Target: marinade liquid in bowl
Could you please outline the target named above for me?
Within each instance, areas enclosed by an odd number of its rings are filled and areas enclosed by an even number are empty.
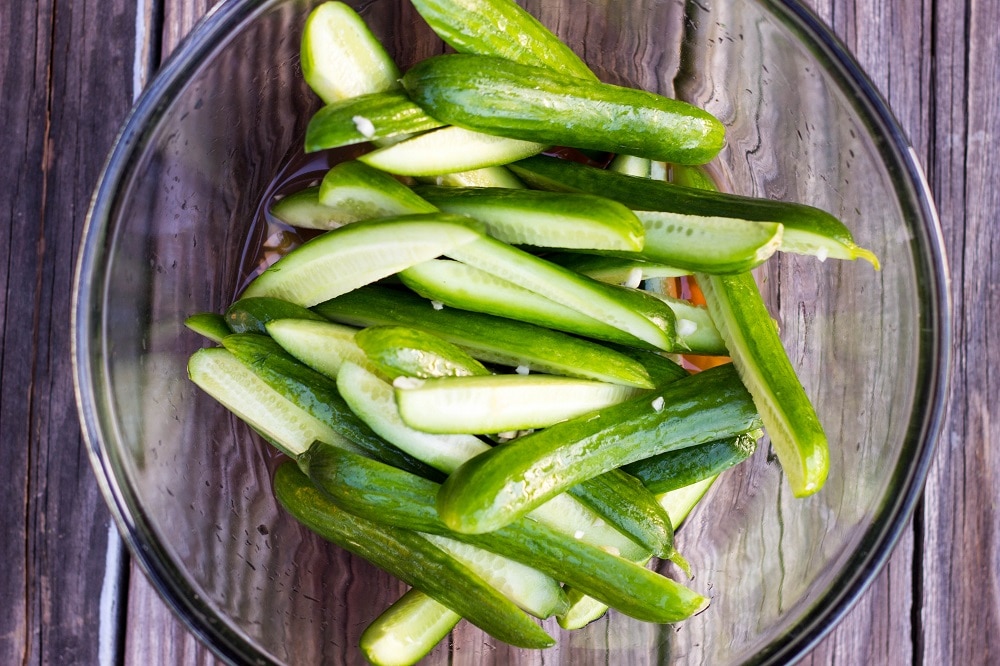
[[[807,650],[839,619],[885,561],[920,491],[943,410],[948,364],[947,277],[933,205],[900,129],[854,62],[809,12],[785,2],[553,1],[528,1],[522,4],[582,56],[602,80],[682,98],[715,114],[727,127],[728,144],[709,169],[721,188],[735,193],[811,204],[838,216],[881,261],[881,272],[861,262],[835,262],[784,254],[771,259],[757,277],[787,349],[831,441],[830,477],[822,491],[805,499],[794,498],[767,447],[721,478],[678,533],[678,546],[696,574],[689,586],[712,598],[708,610],[677,626],[651,626],[613,612],[582,630],[562,633],[551,619],[543,624],[559,643],[543,652],[510,648],[463,622],[427,663],[622,664],[786,662]],[[186,360],[204,341],[183,326],[190,313],[224,310],[245,286],[248,244],[266,196],[300,153],[305,126],[319,102],[303,81],[298,58],[302,24],[313,3],[289,0],[222,2],[172,56],[140,101],[119,138],[95,196],[78,266],[74,357],[81,416],[99,481],[133,555],[180,617],[220,656],[235,663],[360,663],[357,642],[363,628],[406,589],[403,584],[306,532],[276,505],[270,482],[278,457],[246,427],[186,379]],[[439,40],[406,1],[353,3],[402,68],[443,51]]]

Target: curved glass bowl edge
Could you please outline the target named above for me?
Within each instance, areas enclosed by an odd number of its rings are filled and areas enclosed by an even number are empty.
[[[114,458],[105,443],[106,424],[101,422],[95,402],[95,390],[100,387],[89,362],[94,341],[89,337],[91,304],[103,283],[93,281],[111,212],[112,192],[126,178],[128,162],[143,142],[143,130],[158,113],[158,107],[212,51],[221,48],[222,38],[239,24],[250,19],[269,0],[226,0],[211,8],[178,45],[136,101],[115,141],[103,168],[86,217],[74,278],[71,313],[71,350],[75,395],[83,436],[97,481],[121,536],[131,554],[160,596],[190,631],[219,658],[228,663],[277,664],[218,619],[208,603],[201,599],[182,571],[174,565],[166,550],[160,548],[140,507],[135,503],[132,489],[123,487]]]
[[[929,297],[921,300],[927,305],[921,313],[921,327],[919,384],[925,391],[915,399],[915,412],[923,417],[911,422],[905,447],[916,462],[896,474],[902,477],[891,485],[902,490],[882,512],[883,519],[871,527],[861,541],[855,557],[843,569],[844,573],[786,635],[770,644],[749,663],[758,664],[792,664],[806,656],[850,611],[885,565],[909,522],[921,494],[944,423],[951,373],[951,354],[952,314],[949,271],[945,254],[943,235],[930,187],[909,142],[886,102],[847,48],[815,13],[795,0],[778,0],[768,4],[793,17],[813,38],[817,46],[864,97],[859,102],[870,117],[892,141],[884,148],[902,170],[919,206],[919,216],[923,224],[913,229],[924,235],[921,243],[915,243],[915,263],[924,269],[917,273],[929,279],[922,287]]]
[[[135,505],[130,489],[122,488],[114,460],[104,442],[105,425],[99,421],[95,407],[95,377],[89,363],[92,342],[88,336],[91,299],[95,296],[92,280],[110,209],[110,193],[125,176],[128,161],[142,140],[142,129],[156,114],[160,100],[184,81],[190,70],[218,45],[230,28],[252,16],[268,0],[225,0],[208,13],[169,58],[136,103],[116,141],[101,176],[87,216],[77,263],[72,310],[72,353],[76,398],[85,441],[96,478],[129,551],[162,597],[187,627],[220,658],[231,663],[272,663],[257,648],[219,621],[163,550],[158,550],[140,507]],[[788,633],[766,647],[752,662],[764,664],[789,663],[807,654],[850,610],[883,567],[908,522],[921,493],[943,423],[950,375],[951,312],[948,270],[943,251],[943,238],[929,187],[907,141],[887,105],[848,50],[811,11],[791,0],[778,0],[778,11],[792,14],[864,97],[865,110],[892,140],[887,149],[905,174],[920,206],[922,225],[913,229],[923,235],[916,260],[925,270],[928,308],[922,313],[922,358],[932,359],[921,368],[923,392],[918,400],[924,416],[911,426],[907,445],[917,463],[907,467],[897,485],[902,491],[883,512],[885,519],[868,531],[853,563],[844,568],[845,574]]]

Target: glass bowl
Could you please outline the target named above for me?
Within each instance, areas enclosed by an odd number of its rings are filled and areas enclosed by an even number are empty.
[[[541,653],[509,648],[464,623],[430,656],[428,663],[602,664],[787,662],[812,647],[849,608],[884,563],[919,495],[942,418],[949,363],[947,274],[933,205],[911,151],[886,106],[850,56],[812,14],[792,2],[746,1],[703,3],[666,0],[526,0],[527,8],[568,42],[605,81],[634,85],[686,99],[715,113],[728,127],[728,145],[711,169],[722,186],[737,193],[811,203],[837,215],[883,260],[881,272],[862,264],[780,255],[758,275],[791,357],[831,437],[831,474],[825,490],[807,499],[794,499],[767,447],[722,479],[679,532],[679,544],[696,573],[691,585],[713,597],[709,610],[677,627],[642,624],[613,612],[583,630],[564,634],[549,620],[559,646]],[[94,197],[79,259],[74,312],[74,357],[80,414],[98,480],[134,557],[179,616],[221,657],[237,663],[358,663],[357,639],[364,626],[403,591],[403,585],[307,533],[280,511],[269,488],[276,457],[244,426],[186,380],[186,358],[205,342],[182,325],[186,316],[201,311],[221,312],[241,288],[252,238],[261,236],[260,209],[281,170],[294,167],[307,121],[318,102],[302,82],[298,56],[302,21],[314,3],[301,0],[224,1],[207,16],[164,66],[125,124]],[[407,1],[371,0],[356,5],[402,67],[443,49]]]

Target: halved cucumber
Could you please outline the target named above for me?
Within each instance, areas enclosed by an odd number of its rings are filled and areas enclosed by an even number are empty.
[[[327,230],[335,228],[349,222],[354,221],[350,215],[324,205],[319,200],[319,185],[304,188],[296,192],[291,193],[276,201],[270,208],[270,213],[280,221],[292,226],[302,228]]]
[[[383,147],[362,155],[358,159],[374,167],[390,173],[413,176],[437,176],[458,172],[500,166],[539,153],[548,146],[542,144],[480,133],[457,127],[447,127],[427,132],[390,146]]]
[[[420,590],[411,588],[398,600],[371,622],[361,635],[358,645],[368,661],[375,666],[412,666],[427,655],[463,618]]]
[[[270,387],[255,373],[224,348],[206,348],[197,351],[190,357],[187,370],[190,379],[213,398],[264,436],[288,456],[295,458],[303,454],[315,440],[361,453],[361,449],[345,437],[335,432],[330,425],[311,415]]]
[[[420,378],[458,376],[486,376],[492,374],[484,366],[459,347],[425,331],[403,326],[375,326],[360,330],[353,339],[370,362],[391,380],[401,376]]]
[[[319,200],[322,205],[338,210],[346,220],[352,222],[385,217],[437,212],[438,208],[425,200],[408,187],[389,174],[357,161],[351,160],[337,164],[328,171],[320,185]]]
[[[428,540],[464,564],[523,610],[541,619],[567,611],[569,604],[564,592],[557,581],[533,568],[529,564],[516,561],[477,546],[437,534],[421,533]]]
[[[247,287],[242,297],[271,296],[309,307],[396,273],[412,265],[432,259],[460,245],[482,237],[473,222],[467,218],[441,213],[418,214],[354,223],[326,233],[297,248],[266,270]]]
[[[547,375],[519,375],[515,374],[480,377],[452,377],[422,380],[419,384],[401,386],[396,389],[396,399],[402,420],[414,429],[435,433],[463,433],[482,434],[541,428],[624,401],[643,390],[608,383]]]
[[[317,95],[327,104],[351,97],[398,88],[399,70],[362,18],[349,6],[341,2],[325,2],[314,9],[306,20],[301,47],[301,66],[305,80]]]
[[[393,387],[362,367],[350,362],[344,362],[338,376],[338,385],[341,395],[354,412],[377,433],[398,448],[429,465],[446,473],[450,473],[466,460],[490,449],[489,445],[472,435],[444,435],[422,432],[411,427],[400,418]]]
[[[367,365],[366,355],[353,340],[358,329],[327,321],[313,321],[301,319],[278,319],[267,323],[265,327],[268,334],[288,353],[310,368],[332,379],[336,378],[342,364],[347,360],[362,365]]]
[[[643,247],[644,226],[635,214],[622,204],[599,196],[517,189],[495,188],[441,188],[421,187],[416,190],[422,197],[442,210],[475,218],[486,224],[488,234],[510,244],[558,248],[640,251]]]

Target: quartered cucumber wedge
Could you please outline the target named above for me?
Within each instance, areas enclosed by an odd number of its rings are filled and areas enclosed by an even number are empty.
[[[302,306],[311,306],[394,274],[412,265],[435,258],[456,247],[483,237],[471,219],[443,213],[417,214],[354,223],[326,233],[298,247],[258,276],[245,290],[243,298],[262,296],[280,298]]]
[[[434,260],[412,266],[399,274],[403,283],[422,296],[451,307],[509,318],[587,337],[630,345],[652,346],[619,328],[593,318],[548,297],[512,283],[478,268],[460,262],[447,260]]]
[[[437,212],[438,208],[422,198],[411,189],[386,172],[378,170],[358,161],[351,160],[339,163],[328,171],[320,185],[319,200],[322,205],[339,211],[346,220],[351,222],[385,217]]]
[[[390,146],[386,146],[360,156],[358,159],[374,167],[390,173],[412,176],[439,176],[453,173],[499,166],[542,152],[548,145],[481,133],[458,127],[445,127],[421,134]]]
[[[305,365],[332,379],[336,378],[342,364],[347,360],[362,365],[368,364],[365,352],[354,342],[357,329],[327,321],[314,321],[303,319],[278,319],[265,324],[266,332],[287,352]]]
[[[517,190],[502,188],[441,188],[421,187],[416,190],[422,197],[442,210],[475,218],[486,225],[487,231],[493,237],[510,244],[557,248],[639,251],[643,249],[644,225],[634,213],[623,205],[605,198],[592,195],[547,192],[538,190]]]
[[[301,228],[327,230],[332,229],[354,220],[350,215],[324,205],[319,200],[319,185],[307,187],[284,196],[276,201],[270,208],[270,214],[280,221],[292,226]]]
[[[828,258],[851,260],[865,259],[878,269],[878,259],[873,253],[857,245],[848,229],[835,217],[817,208],[801,204],[742,196],[680,186],[657,180],[636,177],[544,156],[534,156],[509,166],[522,180],[533,187],[559,191],[587,192],[602,195],[620,202],[634,210],[659,211],[695,216],[724,217],[746,221],[780,223],[784,227],[780,250]]]
[[[354,336],[354,340],[367,357],[368,361],[390,379],[401,376],[419,378],[469,376],[487,376],[491,374],[481,363],[457,346],[435,335],[413,328],[401,326],[375,326],[364,329]]]
[[[526,612],[542,620],[567,610],[569,603],[559,583],[551,577],[526,564],[474,545],[441,534],[420,533],[429,541],[443,550],[462,563]]]
[[[326,105],[314,114],[307,127],[305,139],[305,151],[308,153],[367,142],[378,142],[442,127],[442,123],[430,117],[403,92],[392,90],[351,97]]]
[[[697,276],[713,318],[718,327],[740,376],[753,396],[783,471],[795,496],[804,497],[817,491],[824,485],[829,469],[829,454],[827,438],[813,406],[797,376],[763,301],[752,275],[747,273],[731,276]]]
[[[189,358],[188,377],[204,391],[264,436],[285,454],[294,458],[302,454],[316,441],[346,448],[358,452],[362,451],[357,445],[335,431],[331,425],[313,416],[266,384],[260,377],[241,362],[230,352],[221,347],[200,349]]]
[[[565,305],[597,320],[620,329],[658,349],[673,350],[675,343],[671,321],[654,322],[628,305],[620,298],[608,293],[604,285],[518,249],[487,237],[482,237],[474,241],[452,248],[445,252],[447,256],[473,266]]]
[[[410,292],[378,286],[369,286],[320,304],[313,309],[329,319],[354,326],[401,325],[416,328],[437,335],[462,348],[480,361],[500,364],[514,368],[523,367],[532,371],[593,379],[643,388],[652,388],[652,381],[641,363],[607,347],[538,326],[494,316],[457,310],[441,306]]]
[[[608,383],[547,375],[509,375],[437,378],[402,384],[395,391],[401,417],[410,427],[427,432],[484,434],[541,428],[616,404],[634,396],[643,390]]]
[[[216,343],[221,343],[223,338],[232,333],[227,324],[224,316],[214,313],[205,312],[192,315],[186,318],[184,323],[187,328],[199,334]]]
[[[750,270],[767,260],[781,245],[784,228],[780,223],[752,222],[731,218],[685,215],[675,213],[636,211],[645,231],[645,243],[640,253],[643,258],[652,262],[695,271],[719,273],[730,273]]]
[[[449,473],[466,460],[490,449],[489,445],[472,435],[449,435],[433,434],[414,429],[400,418],[393,387],[373,373],[354,363],[344,362],[338,377],[338,387],[344,399],[356,414],[381,436],[401,450],[437,469]]]

